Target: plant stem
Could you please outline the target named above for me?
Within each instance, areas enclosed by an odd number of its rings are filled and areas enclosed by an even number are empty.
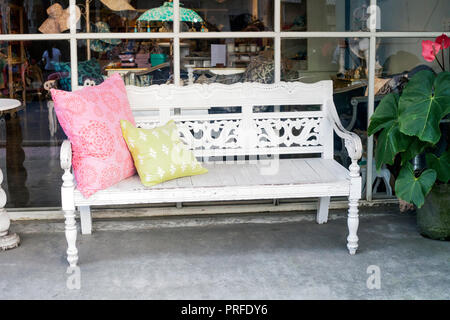
[[[435,59],[438,63],[442,70],[442,71],[446,71],[445,70],[443,66],[439,60],[436,54],[435,58],[437,59]]]
[[[445,60],[444,53],[444,49],[442,49],[441,52],[442,55],[443,71],[445,71]]]

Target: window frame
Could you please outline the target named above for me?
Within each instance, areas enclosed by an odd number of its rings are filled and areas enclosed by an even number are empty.
[[[72,90],[78,89],[78,72],[77,68],[78,64],[77,41],[91,39],[154,39],[161,38],[173,40],[174,85],[180,85],[180,39],[197,39],[212,38],[216,39],[231,38],[269,38],[273,40],[274,46],[275,82],[281,82],[281,40],[287,39],[334,38],[341,38],[358,37],[370,39],[369,56],[368,99],[368,119],[374,113],[374,94],[376,51],[376,42],[378,38],[435,38],[443,33],[450,36],[450,32],[378,32],[373,25],[369,31],[358,32],[346,31],[335,32],[321,31],[310,32],[306,31],[292,32],[281,31],[281,0],[274,0],[274,31],[256,32],[180,32],[179,16],[180,0],[173,0],[174,12],[173,32],[161,33],[149,33],[145,32],[127,33],[77,33],[75,17],[75,10],[76,0],[69,0],[69,7],[71,21],[69,33],[53,34],[0,34],[0,41],[29,41],[68,40],[70,44],[70,56],[72,85]],[[371,168],[374,160],[373,149],[374,144],[373,135],[367,139],[367,168]],[[372,177],[372,170],[367,170],[366,185],[366,200],[370,202],[373,198],[371,185]],[[375,22],[380,11],[375,10],[371,17]],[[377,0],[369,0],[372,8],[377,6]]]

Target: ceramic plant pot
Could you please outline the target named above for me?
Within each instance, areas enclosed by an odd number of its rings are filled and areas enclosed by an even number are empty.
[[[426,237],[438,240],[450,240],[450,184],[443,184],[441,185],[435,185],[428,195],[424,204],[421,209],[417,209],[417,223],[421,234]]]

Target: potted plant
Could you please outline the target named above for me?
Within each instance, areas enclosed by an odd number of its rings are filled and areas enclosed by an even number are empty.
[[[398,198],[403,201],[417,207],[417,222],[422,235],[435,239],[450,239],[450,189],[448,183],[450,179],[450,162],[449,137],[448,133],[443,135],[441,131],[448,120],[450,112],[450,72],[445,71],[444,54],[443,50],[450,47],[450,40],[445,34],[433,41],[422,41],[422,53],[426,61],[437,61],[443,71],[436,74],[429,70],[423,70],[411,77],[401,94],[391,93],[383,98],[372,116],[368,130],[369,136],[378,133],[375,154],[377,170],[384,164],[392,165],[396,163],[400,163],[400,170],[395,182],[395,191]],[[413,165],[412,160],[418,157],[425,158],[425,166],[421,168]],[[442,55],[442,63],[437,57],[440,51]]]

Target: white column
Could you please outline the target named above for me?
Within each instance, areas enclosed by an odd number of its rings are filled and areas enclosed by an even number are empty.
[[[10,219],[4,207],[7,199],[5,191],[1,188],[1,184],[3,181],[3,174],[0,168],[0,250],[5,250],[14,248],[18,246],[20,242],[20,237],[16,234],[10,234],[9,231],[10,223]]]

